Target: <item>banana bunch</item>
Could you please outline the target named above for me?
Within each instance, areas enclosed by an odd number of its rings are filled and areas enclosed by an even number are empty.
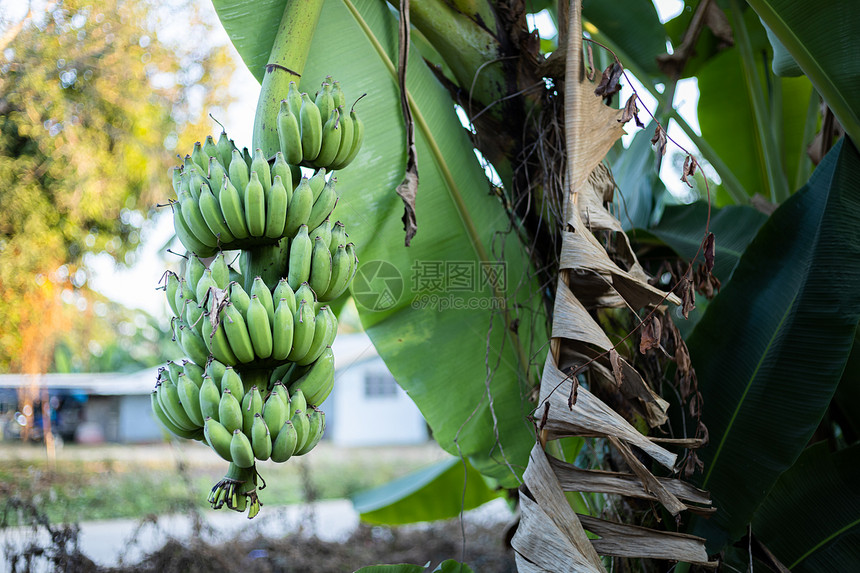
[[[290,82],[287,96],[281,103],[277,118],[277,128],[280,150],[288,163],[317,169],[324,168],[330,171],[342,169],[351,163],[360,149],[364,134],[364,125],[352,108],[347,115],[345,108],[346,103],[344,94],[337,81],[332,81],[330,76],[323,82],[313,101],[307,93],[300,93],[295,82]]]
[[[190,360],[169,363],[159,371],[150,403],[155,417],[172,435],[205,443],[230,464],[227,473],[212,489],[208,500],[215,509],[225,506],[255,516],[262,506],[256,492],[266,486],[255,465],[261,460],[283,462],[312,450],[322,437],[326,419],[319,407],[333,390],[335,369],[332,348],[339,323],[328,303],[345,293],[358,267],[358,257],[342,223],[330,217],[339,199],[331,171],[344,167],[358,154],[364,127],[353,111],[344,114],[344,97],[339,85],[328,78],[313,102],[292,83],[277,123],[282,148],[271,161],[260,152],[240,151],[224,132],[216,143],[210,135],[171,174],[177,198],[172,202],[175,232],[188,250],[184,270],[179,274],[169,271],[163,276],[165,294],[174,316],[171,323],[174,338]],[[317,170],[304,178],[299,165]]]
[[[178,437],[203,441],[230,464],[227,476],[213,488],[208,501],[218,509],[226,503],[228,508],[243,511],[250,506],[249,518],[254,516],[261,506],[256,496],[257,473],[254,468],[256,460],[284,462],[293,456],[305,455],[316,446],[325,431],[325,415],[307,397],[320,404],[333,388],[334,373],[333,354],[328,346],[319,360],[296,374],[289,390],[279,379],[269,388],[269,376],[256,374],[243,377],[231,367],[212,359],[205,368],[185,360],[181,366],[172,361],[159,371],[156,387],[151,396],[152,408],[157,418],[165,428]],[[262,392],[255,382],[265,382]]]
[[[316,228],[334,210],[338,197],[335,187],[336,178],[325,179],[326,171],[321,169],[310,179],[302,178],[299,169],[288,164],[279,151],[271,165],[258,148],[252,157],[246,149],[240,153],[223,132],[217,145],[209,135],[206,145],[195,144],[193,153],[186,157],[183,167],[173,167],[173,186],[177,199],[171,203],[176,234],[187,249],[202,257],[212,256],[219,250],[247,249],[260,245],[277,243],[281,238],[294,236],[301,224]],[[218,148],[223,143],[231,149],[228,161]]]

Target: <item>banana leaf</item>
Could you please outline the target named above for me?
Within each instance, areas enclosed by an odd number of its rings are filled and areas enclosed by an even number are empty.
[[[710,432],[710,444],[698,453],[705,465],[700,485],[711,492],[718,512],[708,520],[694,520],[691,531],[708,538],[711,553],[742,534],[755,512],[781,473],[795,462],[825,413],[840,379],[854,339],[860,313],[860,221],[860,155],[850,141],[843,139],[830,151],[805,186],[775,211],[746,249],[728,285],[712,302],[687,343],[703,397],[703,420]]]
[[[361,261],[353,291],[363,326],[394,376],[418,406],[433,431],[434,438],[450,453],[467,457],[476,469],[506,486],[517,486],[535,438],[528,417],[532,408],[525,399],[531,385],[527,370],[529,362],[541,364],[547,337],[545,327],[531,328],[541,301],[532,299],[539,290],[529,277],[529,260],[499,198],[494,194],[454,110],[452,100],[414,49],[410,51],[407,83],[413,112],[420,179],[416,204],[418,231],[410,247],[404,247],[403,204],[395,191],[405,174],[406,144],[396,72],[398,32],[396,14],[383,2],[368,0],[325,1],[299,88],[312,94],[328,74],[339,80],[350,104],[365,92],[369,94],[355,107],[366,126],[364,146],[351,166],[336,174],[341,196],[333,217],[344,222]]]
[[[656,152],[650,141],[656,124],[652,121],[646,128],[637,132],[628,148],[622,152],[612,166],[613,176],[618,186],[615,202],[619,220],[625,230],[636,228],[646,228],[659,217],[660,198],[666,193],[666,189],[659,177],[656,167]]]
[[[768,177],[768,162],[773,163],[772,170],[779,170],[787,178],[795,175],[802,150],[809,142],[803,142],[806,112],[813,87],[806,77],[792,78],[769,77],[770,93],[765,92],[764,79],[748,87],[743,69],[741,51],[735,46],[714,56],[698,70],[697,75],[700,96],[697,112],[703,138],[735,175],[750,197],[757,193],[771,199],[771,183]],[[753,54],[767,53],[770,47],[763,26],[753,12],[749,11],[743,18],[748,32]],[[769,129],[762,134],[757,127],[754,90],[762,93],[764,99],[776,98],[777,106],[772,100],[770,108],[761,112],[767,115],[762,119]],[[757,58],[755,65],[759,78],[772,73],[763,59]]]
[[[715,235],[715,260],[713,273],[723,285],[727,284],[743,252],[767,219],[766,215],[752,207],[744,205],[730,205],[722,208],[712,207],[709,230]],[[704,237],[708,209],[707,202],[698,202],[688,205],[679,205],[666,207],[660,222],[645,232],[637,230],[636,240],[641,244],[655,244],[649,235],[668,245],[680,257],[689,260],[697,253]],[[700,253],[696,263],[703,262],[703,257]]]
[[[754,533],[775,556],[794,573],[830,571],[860,571],[860,444],[831,454],[826,443],[818,443],[804,451],[795,464],[782,474],[757,512],[752,525]]]
[[[832,414],[841,427],[844,438],[848,444],[852,444],[860,440],[860,327],[859,325],[855,335],[853,346],[832,404]]]
[[[855,2],[840,0],[822,0],[815,2],[804,0],[748,0],[749,5],[753,8],[794,59],[827,103],[854,142],[860,141],[860,100],[856,95],[860,90],[860,60],[857,56],[857,31],[860,27],[860,11]]]
[[[375,524],[392,525],[455,518],[463,511],[475,508],[499,496],[497,492],[488,487],[479,473],[466,461],[452,457],[373,489],[357,493],[352,498],[353,505],[363,521]]]
[[[276,35],[281,21],[281,17],[288,0],[212,0],[215,10],[231,41],[251,73],[258,81],[262,81]]]

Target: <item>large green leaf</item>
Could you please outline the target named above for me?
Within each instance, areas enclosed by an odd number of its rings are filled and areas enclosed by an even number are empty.
[[[637,132],[628,148],[620,152],[618,159],[612,165],[613,176],[620,191],[616,194],[615,206],[619,214],[618,218],[625,230],[636,228],[647,228],[657,216],[661,198],[666,191],[665,187],[659,177],[656,167],[656,152],[650,141],[655,125],[653,121],[646,128]]]
[[[782,474],[757,512],[753,521],[753,531],[784,565],[795,573],[831,571],[860,571],[860,444],[831,454],[826,443],[819,443],[807,449],[792,467]]]
[[[850,444],[860,439],[860,327],[859,325],[855,335],[853,346],[832,404],[834,417],[841,426],[843,432],[843,436]]]
[[[499,496],[497,492],[488,487],[481,476],[467,461],[452,457],[376,488],[355,494],[351,499],[362,520],[370,523],[392,525],[455,518],[463,511],[475,508]]]
[[[826,156],[804,188],[789,199],[769,219],[746,250],[728,285],[710,304],[688,343],[703,399],[704,421],[710,431],[710,444],[699,453],[705,465],[702,487],[711,491],[718,512],[710,520],[698,520],[692,529],[709,540],[709,549],[718,549],[730,538],[738,538],[780,473],[793,464],[821,419],[833,395],[851,348],[860,312],[860,208],[860,156],[850,141],[843,140]]]
[[[712,207],[709,229],[715,236],[715,262],[713,273],[723,284],[727,283],[741,256],[767,218],[763,213],[752,207],[743,205],[731,205],[721,208]],[[707,221],[708,207],[707,202],[698,202],[688,205],[670,206],[666,208],[659,223],[647,230],[674,250],[680,257],[689,260],[698,252],[703,239]],[[648,242],[646,236],[637,236],[638,242]],[[703,262],[703,257],[700,252],[697,262]]]
[[[405,135],[394,64],[397,60],[397,15],[383,2],[369,0],[325,2],[301,83],[303,91],[315,90],[328,74],[339,80],[350,102],[366,91],[367,95],[356,107],[366,126],[364,146],[352,165],[337,174],[341,198],[333,217],[345,221],[361,262],[353,289],[362,323],[393,375],[419,407],[432,429],[434,437],[450,454],[467,456],[476,469],[508,486],[516,485],[534,441],[533,428],[526,418],[532,408],[524,398],[529,385],[524,364],[530,359],[540,362],[540,350],[546,341],[545,328],[531,330],[531,309],[542,306],[529,300],[539,291],[527,278],[530,263],[517,236],[509,231],[509,217],[491,189],[448,95],[414,49],[410,51],[408,85],[415,128],[420,183],[416,203],[418,231],[410,247],[404,247],[403,206],[394,189],[403,180],[406,156]],[[498,260],[505,266],[507,285],[482,281],[482,269]],[[442,285],[433,281],[432,272],[441,271]],[[374,294],[390,294],[389,298],[377,302]]]
[[[262,82],[265,71],[286,4],[288,0],[212,0],[217,14],[229,37],[248,68],[257,80]]]
[[[857,56],[858,51],[857,32],[860,27],[860,12],[856,2],[840,0],[820,0],[812,3],[807,0],[746,0],[785,47],[825,100],[854,142],[860,141],[860,100],[857,96],[860,91],[860,60]]]
[[[766,82],[762,76],[772,73],[764,60],[757,60],[756,70],[759,81],[749,84],[744,73],[741,52],[736,46],[713,57],[699,69],[697,75],[700,97],[697,110],[702,136],[711,148],[732,171],[749,196],[757,193],[771,199],[771,185],[782,186],[786,178],[795,174],[805,125],[805,111],[808,105],[812,87],[807,78],[770,78],[771,91],[764,93]],[[751,49],[756,56],[770,49],[763,26],[749,10],[743,20],[749,33]],[[771,106],[767,109],[757,108],[756,100],[763,96]],[[772,163],[773,178],[768,177],[768,162]],[[763,114],[762,123],[757,124],[757,116]],[[768,127],[761,130],[757,125]]]

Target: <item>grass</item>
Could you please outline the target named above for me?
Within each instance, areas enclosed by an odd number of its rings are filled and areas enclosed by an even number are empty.
[[[206,447],[187,443],[181,445],[102,447],[67,446],[60,451],[54,464],[49,464],[42,450],[34,447],[0,446],[0,455],[5,460],[0,470],[0,509],[11,496],[31,500],[52,523],[65,523],[114,518],[138,518],[152,514],[174,513],[190,506],[207,507],[206,498],[211,487],[226,472],[227,464]],[[320,499],[345,498],[356,492],[379,485],[436,461],[444,455],[436,445],[405,448],[373,448],[341,449],[323,443],[310,454],[281,464],[259,463],[258,468],[268,486],[260,492],[261,501],[269,507]],[[6,526],[18,523],[17,515],[6,515]]]

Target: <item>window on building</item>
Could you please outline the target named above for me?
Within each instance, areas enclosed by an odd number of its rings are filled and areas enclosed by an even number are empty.
[[[396,396],[397,392],[397,385],[395,380],[391,374],[387,372],[369,372],[365,373],[364,388],[364,393],[366,397],[371,398]]]

